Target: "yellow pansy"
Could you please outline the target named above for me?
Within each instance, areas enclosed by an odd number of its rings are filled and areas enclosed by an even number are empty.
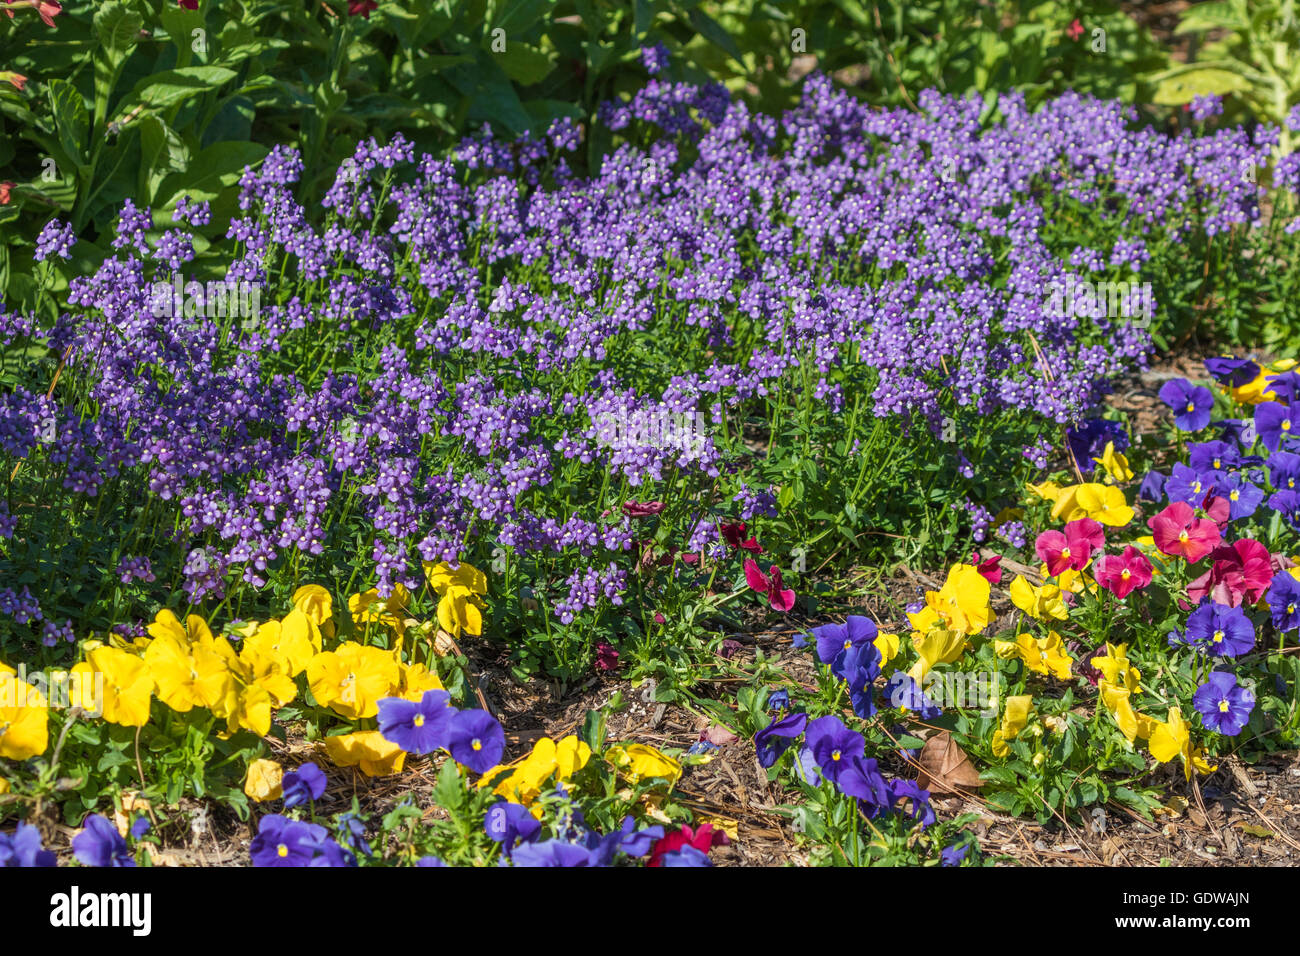
[[[914,633],[912,639],[919,656],[918,660],[907,673],[918,682],[938,663],[953,663],[962,656],[966,647],[966,636],[959,631],[948,629],[939,624],[922,633]]]
[[[264,802],[280,798],[282,794],[283,769],[278,762],[268,759],[255,759],[249,763],[244,791],[249,798],[257,802]]]
[[[1055,502],[1060,498],[1063,488],[1059,483],[1052,481],[1046,481],[1039,484],[1034,484],[1030,483],[1025,486],[1038,497],[1051,502]]]
[[[293,607],[304,614],[319,629],[328,636],[332,636],[334,628],[332,598],[328,590],[319,585],[310,584],[297,588],[292,597]]]
[[[148,722],[154,686],[154,680],[145,661],[135,654],[118,648],[102,645],[88,652],[86,661],[78,664],[72,670],[83,708],[91,711],[102,710],[100,716],[107,722],[123,726],[142,727]],[[98,690],[103,696],[98,702],[84,699],[94,695]]]
[[[1167,721],[1155,724],[1150,734],[1149,747],[1152,754],[1160,763],[1168,762],[1177,756],[1182,758],[1185,778],[1189,781],[1195,771],[1206,775],[1217,769],[1217,765],[1211,765],[1205,758],[1204,751],[1198,748],[1194,748],[1191,742],[1189,726],[1181,716],[1180,707],[1170,707]]]
[[[1108,482],[1128,482],[1134,478],[1134,473],[1129,465],[1127,458],[1122,453],[1115,451],[1114,442],[1107,442],[1102,457],[1091,459],[1105,468]]]
[[[233,703],[235,685],[230,663],[239,659],[225,638],[213,638],[209,631],[199,640],[192,642],[185,636],[178,637],[171,631],[161,630],[145,651],[144,659],[155,685],[157,696],[169,707],[178,712],[187,712],[196,706],[206,707],[219,717],[227,716]]]
[[[295,677],[305,670],[309,661],[322,650],[321,635],[317,626],[305,612],[295,608],[280,621],[272,620],[259,625],[257,631],[242,643],[240,658],[268,658],[283,662],[289,677]]]
[[[1102,682],[1136,693],[1141,690],[1140,684],[1141,672],[1131,664],[1127,656],[1127,644],[1113,645],[1107,642],[1104,654],[1092,658],[1090,664],[1102,673]]]
[[[48,745],[48,712],[47,701],[41,692],[24,681],[18,680],[13,671],[7,668],[0,673],[0,757],[12,760],[24,760],[44,753]]]
[[[666,778],[670,785],[675,784],[682,774],[682,767],[679,762],[652,747],[636,743],[616,746],[606,749],[605,758],[620,771],[633,785],[644,779],[657,778]]]
[[[328,754],[337,766],[358,766],[365,775],[373,777],[390,775],[402,771],[406,754],[399,746],[386,740],[380,731],[356,731],[350,734],[327,737],[324,742]]]
[[[475,635],[482,633],[482,615],[483,603],[479,597],[487,592],[486,575],[466,562],[454,569],[446,562],[437,563],[425,562],[423,566],[429,584],[440,597],[437,613],[440,626],[454,637],[459,637],[463,632]]]
[[[504,771],[511,770],[510,774],[496,784],[492,791],[511,802],[529,805],[538,797],[544,784],[554,775],[557,783],[564,782],[589,762],[592,752],[589,746],[575,735],[569,735],[557,743],[549,737],[539,738],[528,756],[513,764],[494,767],[480,778],[478,786],[487,786]]]
[[[873,642],[881,657],[881,667],[897,656],[900,646],[900,640],[897,635],[880,632]]]
[[[446,689],[437,674],[429,670],[425,665],[420,663],[406,664],[399,662],[399,689],[395,695],[411,701],[420,701],[426,691]]]
[[[1068,609],[1061,596],[1061,588],[1051,584],[1034,587],[1021,575],[1016,575],[1009,588],[1010,597],[1015,606],[1036,620],[1045,620],[1049,619],[1064,620],[1068,619]]]
[[[1004,658],[1017,657],[1024,661],[1027,668],[1036,673],[1053,676],[1063,681],[1071,679],[1071,667],[1073,660],[1065,650],[1061,636],[1056,631],[1050,631],[1048,637],[1036,638],[1030,633],[1019,633],[1014,641],[994,641],[994,649],[998,656]]]
[[[392,593],[387,599],[381,598],[376,587],[353,595],[348,600],[349,611],[354,621],[361,624],[376,623],[392,628],[400,637],[405,634],[406,609],[410,601],[409,591],[401,584],[396,583]]]
[[[1075,514],[1076,518],[1089,518],[1113,528],[1121,528],[1132,521],[1136,513],[1128,504],[1124,493],[1113,485],[1103,485],[1090,480],[1089,483],[1076,486],[1074,500],[1076,509],[1081,514]]]
[[[987,626],[991,613],[989,604],[990,584],[973,565],[958,564],[951,567],[943,587],[938,591],[926,591],[924,608],[919,612],[908,613],[913,629],[922,635],[938,627],[959,631],[963,635],[977,634]]]
[[[992,751],[995,756],[1003,758],[1011,754],[1007,741],[1015,738],[1026,726],[1032,705],[1032,698],[1029,694],[1007,697],[1002,721],[998,730],[994,731],[992,738]]]
[[[307,675],[312,694],[322,706],[328,706],[344,717],[355,719],[376,716],[378,699],[390,695],[400,683],[399,668],[391,652],[350,641],[339,646],[336,650],[317,654],[308,664]]]

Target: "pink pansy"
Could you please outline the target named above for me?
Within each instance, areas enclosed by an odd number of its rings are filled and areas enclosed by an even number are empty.
[[[1122,599],[1134,590],[1145,588],[1152,581],[1152,566],[1149,561],[1136,547],[1128,545],[1121,555],[1105,555],[1099,558],[1094,566],[1094,575],[1098,583]]]
[[[1218,547],[1211,554],[1212,564],[1210,569],[1188,585],[1188,597],[1197,604],[1208,595],[1217,603],[1233,607],[1240,606],[1245,599],[1249,604],[1258,604],[1269,587],[1275,570],[1273,558],[1265,546],[1253,539],[1241,539],[1231,544]]]
[[[1003,556],[995,554],[986,559],[981,559],[979,552],[975,551],[972,555],[970,562],[982,576],[993,584],[1000,584],[1003,574],[1000,564]]]
[[[1104,535],[1098,522],[1087,518],[1067,523],[1064,532],[1052,530],[1042,532],[1035,541],[1035,551],[1047,566],[1049,575],[1058,576],[1068,569],[1081,570],[1087,565],[1093,550],[1104,546]]]
[[[782,575],[778,566],[772,564],[768,576],[763,573],[752,559],[747,559],[744,564],[744,571],[748,586],[758,593],[767,595],[772,608],[784,612],[790,611],[794,605],[795,595],[793,590],[783,589]]]
[[[1156,547],[1164,554],[1182,557],[1190,563],[1196,563],[1214,550],[1221,540],[1219,529],[1213,521],[1197,517],[1190,505],[1183,502],[1173,502],[1147,522],[1152,531]]]

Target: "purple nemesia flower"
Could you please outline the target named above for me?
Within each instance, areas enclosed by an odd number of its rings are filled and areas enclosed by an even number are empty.
[[[37,261],[42,261],[52,255],[66,260],[70,258],[72,246],[77,242],[75,231],[71,224],[63,223],[55,218],[46,223],[37,239],[33,258]]]

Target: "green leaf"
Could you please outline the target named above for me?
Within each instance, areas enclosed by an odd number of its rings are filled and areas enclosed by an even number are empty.
[[[555,62],[552,56],[517,41],[507,43],[505,52],[494,56],[496,61],[511,79],[522,86],[530,86],[538,83],[553,71]]]
[[[93,21],[95,30],[101,44],[110,55],[110,60],[116,64],[138,41],[143,22],[139,13],[114,0],[99,5],[94,14]]]
[[[1211,95],[1222,95],[1251,89],[1251,84],[1243,77],[1234,72],[1212,68],[1206,68],[1186,72],[1159,82],[1153,98],[1154,103],[1165,105],[1180,105],[1191,102],[1196,96]]]
[[[222,190],[236,182],[246,166],[255,165],[270,151],[264,145],[247,142],[223,142],[207,147],[194,156],[186,172],[169,175],[158,189],[155,199],[159,204],[168,204],[183,192],[197,200],[211,200],[216,198]]]
[[[90,119],[81,94],[70,82],[56,78],[48,81],[47,88],[59,143],[67,155],[80,166],[84,162],[85,150],[88,140]]]
[[[152,109],[166,109],[185,102],[193,97],[218,89],[236,78],[236,72],[224,67],[210,66],[194,66],[170,70],[155,74],[141,81],[133,91],[129,99],[133,104],[139,102]]]

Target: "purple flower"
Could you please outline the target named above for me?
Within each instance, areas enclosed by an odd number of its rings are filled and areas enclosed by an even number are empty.
[[[945,848],[941,854],[941,865],[945,867],[953,867],[960,866],[969,852],[970,846],[970,842],[959,846],[955,843]]]
[[[20,821],[12,834],[0,833],[0,867],[56,867],[56,857],[55,852],[43,849],[40,833],[36,827]]]
[[[663,854],[660,858],[660,865],[664,867],[709,867],[713,865],[707,854],[689,844],[683,846],[676,850]]]
[[[447,748],[456,761],[478,773],[483,773],[499,763],[505,747],[505,735],[500,723],[484,710],[465,710],[455,714],[447,734]],[[425,692],[427,697],[436,691]]]
[[[891,707],[913,711],[924,720],[932,720],[942,715],[942,709],[925,695],[922,689],[912,677],[903,671],[895,671],[884,688]]]
[[[415,865],[418,867],[446,867],[447,864],[438,857],[430,855],[427,855],[420,858]]]
[[[1175,425],[1183,431],[1194,432],[1206,427],[1210,421],[1213,404],[1213,396],[1209,389],[1203,386],[1194,386],[1185,379],[1178,378],[1169,381],[1159,390],[1159,398],[1173,409]]]
[[[873,642],[877,636],[878,631],[874,621],[863,616],[849,615],[844,625],[826,624],[813,629],[812,634],[816,640],[818,657],[824,663],[830,664],[832,673],[844,679],[848,676],[843,667],[846,653],[859,646]]]
[[[397,745],[408,753],[424,755],[449,746],[451,728],[458,712],[450,705],[450,696],[445,690],[433,689],[425,692],[419,702],[393,697],[378,700],[378,728],[385,739]]]
[[[806,737],[807,744],[823,775],[833,782],[838,783],[840,776],[864,754],[865,742],[861,734],[847,728],[839,718],[833,715],[826,715],[807,724]]]
[[[769,725],[756,733],[754,739],[758,760],[763,767],[770,768],[791,745],[794,739],[804,732],[808,724],[808,716],[802,712],[774,718]]]
[[[1205,360],[1204,364],[1207,371],[1215,380],[1221,384],[1236,387],[1241,387],[1258,377],[1261,368],[1254,362],[1247,359],[1239,359],[1231,357],[1213,357]]]
[[[1170,476],[1164,484],[1164,492],[1170,502],[1178,501],[1198,507],[1215,488],[1214,480],[1210,477],[1200,474],[1182,463],[1175,463],[1172,467]]]
[[[307,822],[291,820],[279,814],[268,814],[259,820],[259,832],[250,843],[250,854],[253,865],[261,867],[298,867],[311,865],[324,844],[333,843],[324,827]]]
[[[1164,489],[1167,481],[1166,476],[1154,469],[1147,472],[1140,485],[1137,497],[1143,500],[1159,503],[1166,500]]]
[[[1300,403],[1285,404],[1269,401],[1256,406],[1254,419],[1257,433],[1265,446],[1270,452],[1277,452],[1284,439],[1294,439],[1300,432]]]
[[[1288,571],[1282,570],[1275,575],[1266,594],[1266,599],[1270,610],[1272,623],[1279,631],[1286,632],[1300,628],[1300,584]]]
[[[1255,645],[1255,635],[1254,626],[1242,607],[1231,607],[1206,600],[1189,615],[1185,633],[1172,632],[1167,640],[1170,646],[1185,644],[1205,651],[1212,656],[1236,657],[1251,651]]]
[[[488,810],[484,822],[486,832],[494,841],[502,844],[505,855],[510,855],[516,843],[535,841],[541,834],[541,824],[525,806],[503,801],[495,804]]]
[[[510,858],[512,864],[517,867],[586,867],[594,865],[592,851],[586,847],[556,839],[532,843],[525,843],[515,848]]]
[[[1209,675],[1208,679],[1195,692],[1193,702],[1207,728],[1228,736],[1236,736],[1247,723],[1254,708],[1255,698],[1252,691],[1238,685],[1235,675],[1227,672],[1218,671]]]
[[[284,774],[282,781],[282,793],[286,809],[301,805],[310,801],[318,800],[324,794],[328,779],[314,762],[306,762],[295,770]]]
[[[95,867],[132,867],[136,865],[126,842],[111,822],[101,815],[93,814],[84,818],[82,831],[72,839],[72,848],[76,859],[84,865]]]

